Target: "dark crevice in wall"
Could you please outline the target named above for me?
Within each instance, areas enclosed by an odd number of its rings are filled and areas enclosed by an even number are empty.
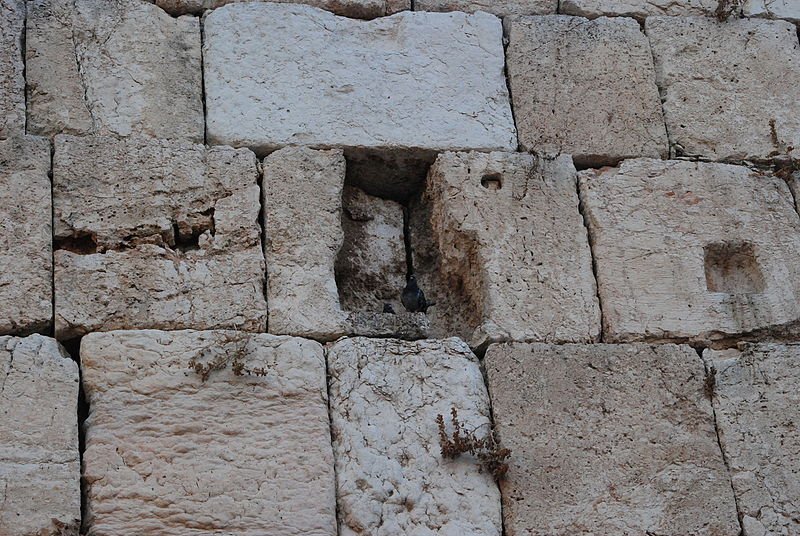
[[[79,371],[79,391],[77,409],[79,459],[81,476],[80,483],[80,490],[81,534],[85,534],[87,518],[87,492],[86,483],[84,477],[84,457],[86,437],[85,423],[90,413],[90,409],[84,388],[83,375],[80,352],[81,341],[81,337],[59,341],[68,353],[71,358],[77,363]]]
[[[509,105],[511,112],[515,130],[515,134],[518,142],[517,149],[519,151],[525,152],[519,139],[519,132],[517,126],[517,122],[515,109],[510,79],[508,57],[508,49],[510,42],[508,35],[508,29],[509,19],[505,17],[502,21],[503,30],[502,47],[503,45],[504,63],[503,72],[509,100]]]
[[[56,300],[55,269],[55,253],[56,247],[54,235],[54,230],[52,226],[55,219],[55,205],[53,183],[53,166],[55,150],[53,139],[48,140],[50,152],[50,156],[48,176],[50,180],[51,214],[50,213],[51,251],[51,263],[50,267],[51,273],[51,333],[53,338],[55,338]]]
[[[664,104],[666,97],[666,89],[663,89],[659,83],[658,68],[657,70],[655,53],[643,22],[641,24],[643,33],[645,34],[651,54],[651,58],[653,69],[654,82],[658,91],[660,104],[662,113],[662,121],[663,121],[667,138],[667,158],[673,158],[676,156],[682,156],[673,153],[673,139],[666,118],[666,112],[664,108]]]
[[[592,269],[595,285],[596,296],[600,312],[600,333],[597,342],[604,343],[604,336],[606,329],[606,322],[603,303],[599,289],[599,282],[597,261],[595,251],[596,247],[595,240],[589,221],[588,215],[581,196],[580,183],[576,176],[575,186],[578,199],[578,210],[582,218],[584,227],[587,235],[591,258]]]
[[[204,44],[205,40],[204,31],[204,16],[199,16],[200,40],[200,60],[201,88],[201,99],[203,115],[203,141],[204,145],[207,145],[207,115],[206,96],[205,79],[204,56]]]
[[[262,287],[263,296],[266,304],[268,304],[268,289],[269,267],[266,263],[266,238],[265,209],[264,204],[265,195],[264,174],[262,161],[256,159],[257,175],[257,183],[259,187],[259,212],[257,218],[257,222],[260,232],[261,255],[264,260],[264,283]],[[267,309],[267,324],[269,321],[269,309]],[[270,332],[268,324],[266,332]]]
[[[331,405],[331,384],[333,376],[329,363],[328,349],[326,346],[324,353],[326,368],[327,409],[328,407],[329,426],[330,442],[332,449],[335,441],[335,437],[333,429],[333,417]],[[339,506],[342,502],[339,496],[338,474],[339,470],[337,463],[337,457],[334,452],[333,460],[334,486],[336,505],[335,509],[336,523],[336,534],[340,535],[340,518],[342,514],[340,513]]]
[[[28,102],[27,79],[27,36],[28,14],[28,1],[23,2],[24,18],[23,27],[19,37],[20,43],[21,58],[23,69],[22,73],[23,81],[23,96],[25,109],[23,115],[23,133],[27,135],[27,118]]]

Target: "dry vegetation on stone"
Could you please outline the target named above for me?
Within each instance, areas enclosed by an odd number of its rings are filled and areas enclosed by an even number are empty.
[[[507,461],[511,454],[511,449],[501,448],[495,431],[491,430],[488,434],[480,438],[476,436],[475,431],[469,431],[465,429],[463,424],[459,420],[457,410],[454,406],[451,410],[451,415],[453,430],[452,434],[448,434],[443,416],[439,414],[436,419],[439,431],[439,439],[443,458],[454,459],[464,454],[469,454],[475,457],[483,469],[487,471],[498,481],[503,479],[507,473],[509,468]]]

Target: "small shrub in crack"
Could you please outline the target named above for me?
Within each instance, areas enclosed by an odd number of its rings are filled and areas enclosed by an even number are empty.
[[[248,339],[240,335],[225,334],[220,345],[213,345],[202,350],[200,354],[190,359],[188,364],[189,368],[201,376],[202,381],[206,382],[212,372],[222,370],[230,366],[235,376],[266,376],[270,373],[268,369],[259,367],[250,368],[245,366],[246,354]]]
[[[490,473],[496,481],[502,480],[507,474],[509,467],[507,461],[511,454],[511,449],[501,448],[495,431],[491,430],[485,437],[478,438],[473,431],[466,430],[463,424],[459,421],[457,409],[453,407],[450,411],[453,429],[452,436],[447,433],[444,418],[441,414],[437,415],[436,421],[438,426],[441,450],[443,458],[454,459],[464,454],[470,454],[478,460],[482,469]]]
[[[716,376],[717,370],[715,366],[711,366],[707,371],[704,383],[704,392],[707,397],[711,400],[713,399],[714,390],[716,386]]]
[[[741,0],[719,0],[715,13],[717,19],[722,22],[726,21],[739,12],[741,7]]]

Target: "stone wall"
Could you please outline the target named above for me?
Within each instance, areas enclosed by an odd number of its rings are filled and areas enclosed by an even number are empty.
[[[800,536],[800,239],[800,1],[781,0],[0,0],[0,184],[6,194],[0,217],[0,536],[239,535],[301,536],[494,535]]]

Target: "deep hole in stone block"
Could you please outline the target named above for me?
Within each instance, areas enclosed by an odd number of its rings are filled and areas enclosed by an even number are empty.
[[[705,247],[704,256],[705,274],[708,291],[731,294],[752,294],[761,292],[765,290],[765,281],[756,257],[753,245],[747,242],[735,243],[724,242],[710,244]]]
[[[481,180],[481,185],[485,188],[491,190],[500,190],[502,187],[502,176],[498,173],[491,173],[487,174],[484,174]]]
[[[98,246],[95,233],[84,232],[76,232],[68,237],[57,237],[54,239],[53,250],[64,250],[83,255],[93,254],[98,252]]]

